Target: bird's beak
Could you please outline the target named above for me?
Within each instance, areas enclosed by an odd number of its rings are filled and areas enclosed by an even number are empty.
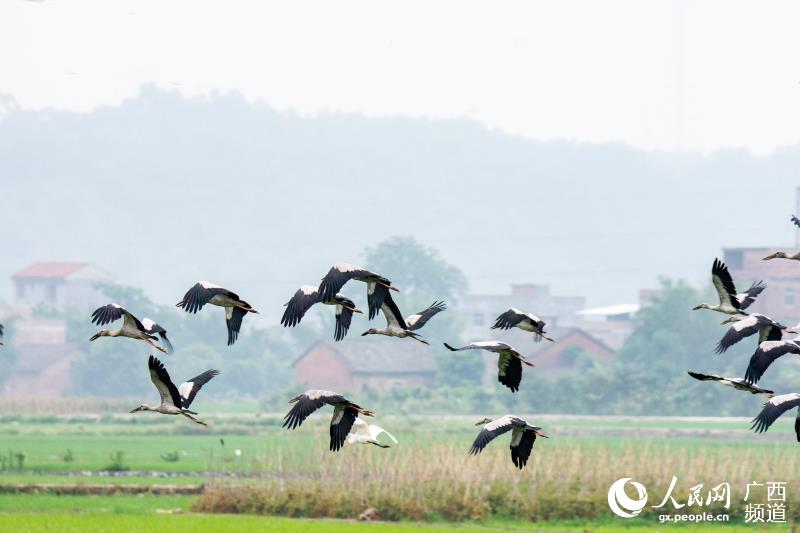
[[[363,314],[363,311],[358,308],[354,308],[353,307],[352,312],[357,313]]]
[[[724,320],[719,324],[724,325],[731,323],[732,321],[733,323],[733,318],[731,317]]]
[[[773,253],[761,259],[764,260],[764,261],[773,259],[777,257],[777,253]]]
[[[361,334],[361,336],[365,336],[369,334],[369,331],[365,331],[365,332]]]
[[[142,409],[139,407],[138,407],[134,408],[134,409],[129,412],[131,413],[135,413],[140,411]]]
[[[696,306],[691,310],[698,310],[702,308],[699,304],[698,306]]]
[[[484,419],[474,424],[476,426],[480,426],[486,424],[486,419]]]
[[[94,335],[88,340],[93,341],[99,338],[100,336],[100,334],[98,333]]]

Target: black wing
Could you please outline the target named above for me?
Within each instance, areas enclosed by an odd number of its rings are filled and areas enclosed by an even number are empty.
[[[762,281],[757,281],[752,284],[745,292],[742,296],[741,300],[739,300],[739,309],[743,310],[749,307],[755,300],[760,293],[766,288],[766,284]]]
[[[513,422],[509,417],[504,417],[486,425],[480,432],[474,441],[469,452],[470,455],[475,455],[481,452],[486,446],[490,442],[498,436],[507,432],[514,427]]]
[[[108,304],[98,308],[92,313],[91,318],[92,323],[102,326],[118,320],[125,314],[130,314],[122,307],[115,304]]]
[[[334,412],[334,417],[331,422],[330,429],[330,451],[338,451],[342,447],[358,415],[357,410],[350,406],[346,406],[342,408],[341,417],[337,423],[333,423],[337,416],[336,409]]]
[[[443,311],[447,308],[443,301],[434,301],[428,308],[406,318],[405,321],[408,329],[412,331],[418,330],[424,326],[430,318]]]
[[[142,321],[143,329],[146,333],[153,335],[159,335],[160,341],[164,346],[167,354],[171,354],[175,351],[167,336],[167,331],[161,326],[149,318],[145,317]]]
[[[533,430],[524,430],[520,440],[516,446],[510,445],[512,461],[518,469],[522,469],[526,464],[531,454],[532,448],[536,439],[536,432]]]
[[[180,408],[182,407],[182,401],[178,390],[172,381],[162,362],[150,354],[148,365],[150,372],[151,380],[159,392],[162,402],[171,401],[174,406]]]
[[[387,325],[391,326],[394,324],[405,330],[409,329],[396,303],[388,292],[387,290],[383,301],[381,305],[381,308],[387,321]]]
[[[183,409],[188,409],[196,395],[203,386],[214,377],[221,373],[215,369],[210,369],[184,382],[178,389],[181,399]]]
[[[495,323],[490,329],[509,329],[518,325],[525,317],[525,316],[510,309],[509,310],[499,315],[496,319]]]
[[[759,339],[759,343],[766,341],[781,341],[783,336],[781,327],[777,325],[774,325],[764,329],[760,333]]]
[[[227,345],[229,346],[235,343],[238,337],[243,318],[248,313],[237,306],[232,308],[226,308],[226,322],[228,333],[228,338]]]
[[[306,312],[315,304],[320,302],[319,293],[316,289],[312,292],[309,290],[305,292],[302,288],[297,290],[287,304],[286,309],[281,319],[281,324],[285,327],[293,327],[300,323]]]
[[[308,416],[321,407],[326,404],[333,404],[347,401],[343,396],[334,394],[324,396],[320,395],[315,395],[311,398],[307,392],[297,397],[296,403],[285,417],[282,427],[292,429],[299,427]]]
[[[757,314],[751,314],[744,318],[733,323],[728,329],[716,347],[715,352],[720,354],[724,352],[729,348],[743,339],[752,335],[758,332],[762,329],[774,323],[771,319],[763,315]]]
[[[795,393],[791,393],[774,397],[765,403],[761,411],[752,421],[751,429],[758,433],[766,432],[772,424],[784,413],[789,410],[800,405],[800,394]],[[798,425],[796,421],[795,428],[797,433]],[[798,440],[800,440],[800,433],[798,433]]]
[[[327,301],[332,300],[335,296],[348,281],[356,277],[373,276],[376,274],[357,266],[346,264],[337,264],[332,267],[327,274],[323,277],[318,289],[321,301]]]
[[[692,377],[698,380],[704,381],[709,380],[715,381],[719,381],[723,379],[721,376],[704,374],[692,371],[688,371],[688,374]]]
[[[353,314],[352,309],[345,307],[338,303],[337,307],[334,337],[335,341],[341,341],[346,335],[350,326]]]
[[[368,317],[370,321],[376,316],[387,298],[390,298],[389,290],[386,286],[372,282],[368,284]],[[402,322],[402,317],[398,312],[398,316]]]
[[[188,290],[181,301],[176,304],[177,307],[183,308],[186,312],[195,313],[200,310],[203,306],[209,302],[214,295],[214,291],[206,288],[200,283],[196,283],[193,287]]]
[[[520,359],[511,355],[506,352],[500,352],[498,360],[498,381],[509,388],[513,392],[518,391],[522,375],[522,364]]]
[[[795,343],[779,341],[781,342],[767,342],[760,344],[757,349],[751,357],[745,375],[745,380],[756,383],[763,377],[763,375],[770,365],[779,358],[789,353],[800,353],[800,348]]]
[[[734,283],[727,267],[724,263],[717,258],[712,265],[712,280],[717,291],[721,304],[729,303],[732,307],[739,309],[739,303]]]
[[[799,228],[800,228],[800,219],[799,219],[794,215],[792,215],[791,220],[792,223]]]

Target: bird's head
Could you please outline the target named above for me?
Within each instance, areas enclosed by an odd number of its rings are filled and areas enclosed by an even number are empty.
[[[108,336],[110,332],[107,330],[102,330],[92,336],[92,337],[88,340],[93,341],[101,337]]]
[[[148,410],[151,408],[145,404],[141,404],[129,412],[132,413],[134,413]]]
[[[371,328],[369,329],[363,333],[362,334],[361,336],[364,336],[372,334],[377,334],[377,330],[375,328]]]
[[[762,260],[769,260],[777,258],[787,258],[787,256],[785,252],[779,251],[771,254],[763,258]]]
[[[739,321],[742,317],[739,315],[734,315],[727,318],[720,323],[721,325],[725,325],[733,323]]]
[[[707,309],[709,309],[710,306],[709,305],[705,303],[701,303],[693,308],[692,310]]]
[[[475,426],[479,426],[487,424],[491,422],[493,420],[489,418],[483,418],[483,419],[476,423],[475,422]]]

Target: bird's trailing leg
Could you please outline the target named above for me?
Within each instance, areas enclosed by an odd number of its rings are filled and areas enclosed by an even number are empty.
[[[208,425],[207,423],[197,418],[196,418],[187,412],[182,410],[181,414],[196,423],[207,427]]]
[[[422,338],[415,334],[410,334],[409,336],[415,340],[416,340],[427,345],[431,344],[426,340]]]
[[[161,347],[154,343],[149,339],[143,339],[153,347],[164,353],[167,353],[165,349],[161,348]]]

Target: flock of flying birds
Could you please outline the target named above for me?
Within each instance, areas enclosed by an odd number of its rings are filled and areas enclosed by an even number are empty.
[[[716,258],[712,267],[712,279],[720,304],[700,304],[693,309],[707,309],[730,315],[722,324],[731,324],[715,350],[720,354],[747,337],[758,334],[758,346],[750,361],[743,378],[732,378],[689,371],[690,375],[699,380],[711,380],[755,394],[763,394],[770,398],[753,421],[751,429],[764,433],[783,412],[800,406],[800,393],[777,395],[756,385],[773,362],[787,353],[800,354],[800,336],[786,340],[782,338],[785,333],[800,333],[800,325],[789,328],[762,314],[745,312],[766,287],[762,281],[754,282],[744,293],[737,293],[733,280],[725,264]],[[386,321],[385,328],[368,328],[361,336],[375,334],[401,338],[408,337],[425,344],[430,343],[417,332],[433,317],[447,308],[443,301],[435,301],[427,308],[404,318],[390,292],[399,290],[386,277],[354,265],[340,263],[333,266],[318,286],[301,286],[286,304],[281,323],[284,327],[296,327],[313,305],[322,304],[335,307],[334,339],[339,342],[347,335],[354,314],[364,313],[353,301],[339,292],[349,280],[357,280],[367,284],[368,319],[373,320],[381,311]],[[283,427],[292,430],[300,426],[313,413],[325,405],[334,407],[330,426],[330,451],[339,451],[345,442],[371,444],[384,448],[389,447],[377,440],[383,432],[396,443],[396,439],[380,427],[367,423],[358,416],[373,416],[373,412],[362,407],[336,392],[312,389],[290,399],[293,406],[284,418]],[[150,377],[160,396],[160,405],[154,406],[142,403],[130,412],[150,411],[171,415],[181,415],[201,425],[207,425],[189,409],[199,390],[220,372],[211,368],[177,386],[172,381],[163,363],[151,354],[148,360]],[[141,340],[163,353],[170,354],[174,350],[165,328],[149,318],[140,320],[120,305],[111,303],[97,309],[91,314],[92,323],[101,326],[123,319],[119,330],[101,330],[91,337],[90,342],[102,337],[124,337]],[[190,288],[176,306],[191,314],[198,313],[207,303],[224,308],[229,346],[236,342],[245,315],[259,312],[232,291],[202,280]],[[536,437],[545,437],[540,428],[515,415],[506,415],[496,419],[485,418],[476,424],[483,426],[468,453],[477,455],[496,437],[511,430],[511,458],[515,466],[522,469],[528,461]],[[513,392],[519,391],[524,366],[534,365],[507,343],[491,340],[475,342],[456,348],[444,342],[445,347],[451,351],[484,350],[498,355],[498,381]],[[534,341],[551,340],[545,332],[546,322],[535,315],[512,308],[499,315],[491,329],[519,329],[532,333]],[[763,260],[782,258],[800,260],[800,253],[775,252]],[[800,408],[794,428],[800,442]],[[793,216],[792,221],[800,228],[800,220]],[[0,346],[4,329],[0,324]]]
[[[721,325],[731,324],[715,349],[716,353],[721,354],[737,343],[750,336],[758,334],[758,345],[750,360],[745,372],[744,378],[734,378],[689,371],[690,376],[703,381],[717,381],[725,385],[754,394],[761,394],[769,398],[758,415],[753,419],[751,428],[757,433],[765,432],[783,413],[800,406],[800,393],[788,393],[775,396],[773,391],[762,388],[756,385],[774,361],[787,354],[800,354],[800,336],[789,339],[783,339],[784,334],[800,334],[800,325],[788,327],[765,315],[758,313],[747,313],[746,309],[751,305],[766,287],[762,281],[754,282],[744,293],[737,293],[734,282],[726,265],[716,258],[712,267],[712,281],[719,298],[719,304],[715,305],[701,303],[693,309],[707,309],[730,315]],[[766,256],[762,260],[770,260],[778,258],[800,260],[800,252],[790,253],[779,251]],[[800,408],[794,424],[797,441],[800,442]],[[791,221],[800,229],[800,219],[793,215]]]
[[[401,338],[409,337],[424,344],[430,343],[417,332],[433,317],[447,308],[443,301],[435,301],[425,309],[405,318],[391,296],[391,291],[400,291],[386,277],[354,265],[340,263],[333,266],[318,286],[301,286],[287,303],[280,323],[285,327],[293,327],[299,324],[308,310],[317,303],[333,306],[335,310],[334,340],[340,341],[347,335],[354,314],[362,312],[353,301],[339,292],[349,280],[359,280],[367,285],[368,316],[371,321],[381,311],[387,321],[384,328],[369,328],[361,336],[375,334]],[[360,416],[373,416],[373,412],[358,405],[337,392],[312,389],[289,400],[294,405],[284,418],[283,427],[292,430],[298,427],[313,413],[325,405],[333,406],[333,414],[330,424],[330,451],[339,451],[345,442],[371,444],[384,448],[390,447],[379,442],[378,437],[384,433],[396,443],[396,439],[382,428],[365,422]],[[206,425],[190,407],[200,389],[220,372],[215,369],[209,369],[177,386],[172,381],[163,363],[151,354],[147,360],[151,380],[160,395],[160,405],[139,404],[131,413],[149,411],[170,415],[181,415],[198,424]],[[160,352],[171,354],[174,350],[165,328],[149,318],[139,319],[120,305],[112,303],[96,309],[91,316],[92,323],[101,326],[123,319],[119,330],[101,330],[91,337],[90,342],[102,337],[125,337],[143,341]],[[232,291],[202,280],[190,288],[176,306],[191,314],[198,313],[207,303],[224,308],[229,346],[236,342],[245,315],[259,312]],[[540,428],[515,415],[506,415],[493,420],[486,418],[475,424],[483,426],[468,453],[477,455],[497,436],[511,431],[511,459],[517,468],[522,469],[528,461],[536,437],[545,437]],[[484,350],[498,354],[498,381],[513,392],[519,391],[523,365],[534,366],[526,358],[508,344],[497,341],[482,341],[455,348],[444,342],[445,347],[451,351]],[[535,315],[512,308],[498,316],[491,330],[516,328],[532,333],[534,341],[551,340],[545,333],[546,322]],[[2,344],[2,328],[0,324],[0,344]]]

